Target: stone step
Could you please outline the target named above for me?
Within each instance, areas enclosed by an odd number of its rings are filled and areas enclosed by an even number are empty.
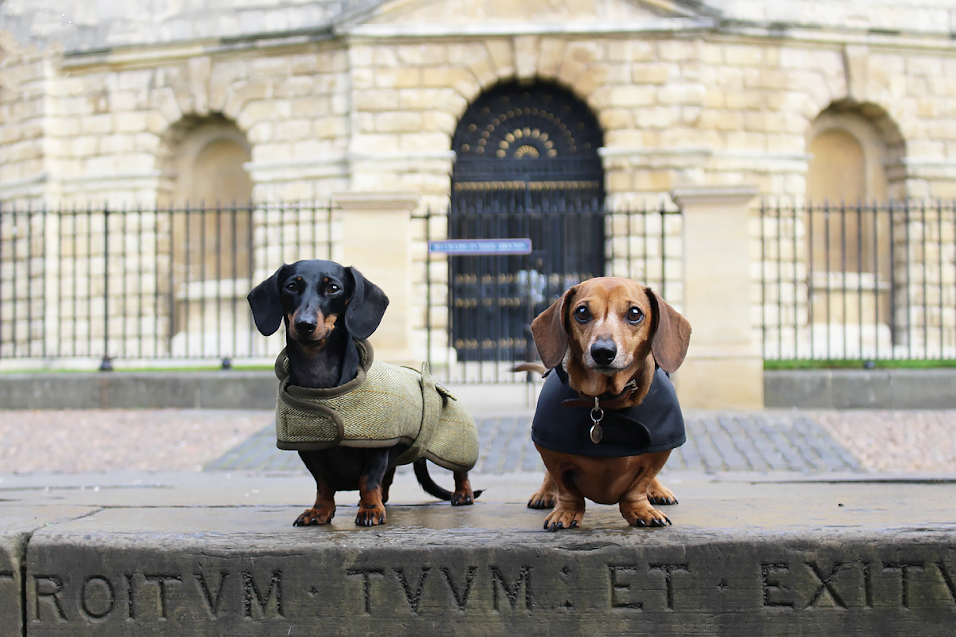
[[[134,372],[130,371],[77,373],[68,372],[4,373],[0,376],[0,404],[6,409],[192,408],[213,409],[274,409],[277,382],[272,371],[254,371]],[[956,409],[956,368],[935,369],[873,369],[768,370],[763,373],[766,408],[835,409]],[[477,413],[486,412],[491,404],[495,410],[528,407],[527,397],[534,391],[519,382],[509,383],[462,385],[450,384],[454,392]]]
[[[4,476],[0,486],[0,635],[345,635],[717,635],[952,635],[956,619],[956,483],[951,479],[888,479],[844,474],[810,478],[793,474],[709,476],[672,472],[663,481],[677,493],[681,504],[665,508],[674,526],[658,529],[629,528],[615,507],[590,504],[582,528],[550,534],[541,528],[547,512],[527,509],[523,503],[538,485],[540,474],[474,475],[474,486],[488,490],[474,506],[457,508],[429,500],[407,474],[397,479],[385,527],[355,527],[355,493],[339,493],[336,519],[327,527],[293,528],[290,523],[313,497],[311,478],[300,475],[203,474],[131,474]]]

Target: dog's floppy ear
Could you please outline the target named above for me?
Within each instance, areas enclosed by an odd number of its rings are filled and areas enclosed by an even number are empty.
[[[352,279],[353,291],[344,315],[345,328],[354,339],[367,339],[379,326],[386,310],[389,300],[384,292],[377,285],[367,280],[355,267],[345,268]]]
[[[287,267],[284,263],[273,275],[259,284],[249,293],[247,297],[257,329],[265,336],[269,336],[277,331],[282,321],[282,306],[279,286],[285,277]]]
[[[656,323],[655,331],[652,340],[652,353],[655,360],[660,367],[669,373],[675,372],[684,360],[689,344],[691,333],[690,323],[670,305],[649,288],[646,288],[646,292],[654,308]]]
[[[568,336],[566,326],[566,317],[567,309],[576,290],[576,286],[573,286],[551,305],[534,319],[531,327],[535,345],[542,362],[547,369],[552,369],[558,366],[562,361],[568,348]]]

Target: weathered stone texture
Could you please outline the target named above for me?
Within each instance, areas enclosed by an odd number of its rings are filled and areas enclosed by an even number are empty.
[[[929,523],[932,530],[884,530],[837,527],[827,532],[772,528],[765,521],[747,537],[722,528],[676,527],[650,535],[613,529],[615,511],[589,511],[589,529],[554,535],[517,530],[536,516],[516,510],[518,505],[494,505],[496,524],[467,512],[413,511],[422,507],[393,507],[387,530],[373,535],[339,529],[289,533],[276,545],[275,528],[285,528],[291,509],[285,506],[261,508],[253,518],[237,509],[172,509],[140,515],[130,529],[128,513],[115,510],[34,532],[26,558],[26,609],[31,635],[93,635],[116,629],[128,634],[194,634],[285,635],[291,629],[356,634],[378,631],[390,634],[482,635],[617,634],[648,630],[660,635],[709,634],[765,635],[780,632],[826,633],[837,620],[847,635],[902,634],[948,635],[952,615],[954,559],[950,538],[939,522]],[[409,523],[423,516],[444,525],[440,529]]]

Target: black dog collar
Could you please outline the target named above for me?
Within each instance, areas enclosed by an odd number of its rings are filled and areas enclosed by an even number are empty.
[[[673,384],[662,369],[656,369],[653,381],[646,397],[639,405],[623,409],[605,409],[601,425],[603,435],[598,443],[591,442],[590,433],[592,425],[591,410],[594,406],[564,406],[562,401],[580,399],[578,393],[570,387],[566,373],[559,366],[547,378],[538,401],[532,428],[532,439],[538,445],[549,450],[577,455],[600,457],[625,457],[673,449],[682,445],[686,440],[684,422]]]

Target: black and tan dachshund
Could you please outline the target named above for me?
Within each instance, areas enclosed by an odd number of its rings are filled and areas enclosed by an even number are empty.
[[[266,336],[273,334],[284,321],[291,384],[307,388],[328,388],[341,386],[356,377],[360,360],[354,340],[367,339],[379,326],[388,304],[388,298],[380,288],[366,279],[357,269],[326,260],[306,260],[283,266],[249,293],[248,297],[257,329]],[[295,519],[294,526],[322,525],[330,523],[335,513],[334,495],[338,491],[359,490],[360,496],[356,525],[373,526],[387,523],[385,505],[395,470],[396,460],[407,447],[401,443],[391,447],[363,448],[340,446],[322,450],[298,451],[300,457],[315,479],[317,488],[316,504]],[[425,459],[414,462],[415,475],[426,493],[457,505],[470,505],[481,491],[473,493],[467,472],[454,472],[455,492],[450,492],[437,485],[429,476]]]

